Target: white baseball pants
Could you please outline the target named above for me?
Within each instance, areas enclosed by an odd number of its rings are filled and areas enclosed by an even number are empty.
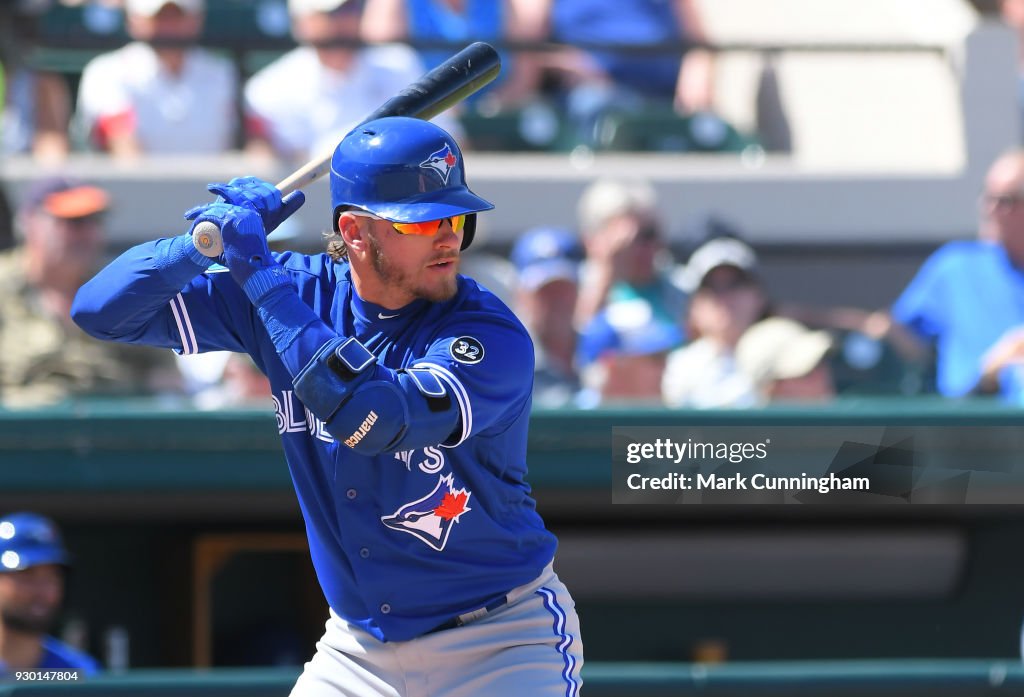
[[[549,565],[537,579],[508,593],[508,603],[476,619],[469,617],[480,613],[466,613],[463,625],[430,633],[406,642],[382,642],[332,613],[313,659],[307,663],[289,697],[539,697],[579,697],[583,656],[579,623],[572,597]]]

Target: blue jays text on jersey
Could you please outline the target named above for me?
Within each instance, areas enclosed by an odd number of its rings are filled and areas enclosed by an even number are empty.
[[[315,415],[296,395],[295,376],[298,372],[277,349],[258,313],[229,274],[207,273],[196,276],[183,287],[160,273],[158,240],[128,250],[79,291],[72,314],[92,334],[109,339],[167,347],[186,353],[225,349],[249,354],[270,379],[277,425],[306,527],[313,564],[329,605],[338,615],[383,640],[408,640],[504,596],[508,591],[537,577],[554,556],[556,539],[544,526],[525,482],[527,433],[533,368],[533,347],[525,328],[497,298],[468,278],[459,277],[456,296],[438,304],[419,299],[398,311],[374,305],[357,296],[346,265],[333,262],[325,255],[275,254],[295,284],[299,298],[318,318],[319,331],[356,339],[375,357],[377,366],[413,375],[422,392],[454,400],[459,412],[455,431],[435,442],[403,444],[401,448],[367,456],[352,449],[373,436],[383,416],[371,407],[341,434],[328,432],[326,414]]]

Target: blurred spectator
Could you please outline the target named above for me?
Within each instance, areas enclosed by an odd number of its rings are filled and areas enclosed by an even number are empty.
[[[576,313],[576,325],[581,327],[577,363],[585,388],[581,406],[620,404],[656,405],[661,403],[661,383],[667,355],[684,341],[684,333],[680,323],[686,304],[686,293],[672,281],[670,254],[664,243],[654,190],[648,181],[602,179],[591,184],[580,198],[577,215],[586,255]]]
[[[382,104],[425,73],[421,60],[410,47],[399,45],[358,47],[363,0],[289,0],[293,36],[301,44],[255,74],[244,87],[248,151],[257,154],[273,154],[295,160],[304,159],[314,153],[330,151],[345,134]],[[447,130],[459,129],[450,116],[441,115],[435,121]]]
[[[590,184],[579,200],[577,217],[586,254],[586,258],[576,315],[577,327],[585,326],[602,308],[623,302],[646,304],[651,315],[660,322],[677,323],[681,320],[686,303],[686,295],[671,279],[671,256],[665,245],[657,210],[656,194],[649,182],[602,179]]]
[[[655,109],[674,110],[681,115],[700,114],[703,123],[695,129],[710,142],[728,138],[728,126],[711,113],[714,92],[712,54],[705,49],[693,47],[665,53],[642,53],[629,50],[657,45],[705,43],[706,38],[695,0],[634,0],[630,2],[608,2],[604,0],[545,0],[549,7],[547,12],[550,36],[556,42],[584,47],[560,58],[560,67],[567,72],[569,85],[566,110],[579,132],[581,142],[593,145],[600,141],[601,119],[609,114],[640,114]]]
[[[774,314],[792,319],[810,327],[828,330],[834,337],[835,350],[830,353],[830,365],[837,392],[842,394],[915,395],[934,391],[934,359],[924,344],[907,328],[895,322],[887,310],[872,311],[854,307],[822,307],[811,304],[786,302],[775,304],[773,308]]]
[[[543,18],[539,9],[543,5],[532,0],[367,0],[362,25],[362,37],[369,42],[403,41],[408,42],[448,42],[453,46],[446,48],[417,48],[427,68],[432,69],[462,47],[475,41],[506,42],[542,40]],[[497,111],[506,106],[517,106],[533,97],[539,81],[539,67],[532,53],[525,51],[500,51],[503,66],[501,73],[492,84],[468,98],[469,104],[484,99],[489,103],[485,111]]]
[[[189,354],[174,354],[177,366],[182,376],[184,392],[192,399],[199,408],[205,408],[206,403],[219,403],[223,399],[219,396],[223,388],[226,368],[232,352],[224,351],[212,351],[208,352]]]
[[[103,217],[108,208],[108,196],[104,190],[62,177],[40,180],[29,188],[19,209],[19,228],[23,235],[23,244],[0,255],[0,405],[11,407],[41,405],[84,394],[132,394],[173,389],[177,387],[177,374],[169,354],[148,348],[128,346],[122,348],[90,338],[70,320],[70,305],[79,286],[94,273],[103,251],[104,237]]]
[[[490,252],[483,248],[478,251],[474,248],[474,254],[465,256],[460,259],[459,273],[472,278],[479,284],[486,288],[496,296],[507,306],[512,307],[516,302],[515,296],[517,288],[517,272],[511,261],[505,256]],[[481,232],[478,227],[477,235]]]
[[[757,399],[749,375],[738,368],[735,352],[738,342],[749,327],[765,316],[769,303],[756,272],[757,259],[753,249],[740,240],[729,237],[717,237],[706,242],[693,252],[686,267],[686,274],[695,286],[689,305],[687,327],[691,342],[669,355],[662,383],[662,396],[666,405],[672,407],[714,408],[751,406]]]
[[[268,379],[256,366],[248,355],[221,351],[202,354],[196,354],[180,357],[180,362],[190,362],[200,359],[201,370],[206,370],[205,375],[196,370],[182,370],[183,374],[189,375],[194,379],[205,377],[205,382],[196,384],[190,392],[194,403],[199,409],[212,410],[235,407],[258,406],[265,406],[271,402],[272,397]]]
[[[237,76],[232,62],[195,45],[202,31],[205,8],[205,0],[125,0],[126,28],[133,42],[112,52],[98,56],[85,66],[80,84],[77,115],[95,147],[118,156],[131,156],[143,153],[216,153],[233,149],[237,133]]]
[[[779,317],[771,317],[754,324],[743,335],[736,347],[736,359],[741,371],[748,376],[755,389],[758,403],[799,402],[807,403],[829,401],[835,397],[835,388],[827,357],[833,343],[829,333],[820,330],[814,331],[791,319]]]
[[[575,235],[566,230],[542,227],[528,230],[518,239],[511,252],[511,258],[518,272],[518,278],[515,311],[533,337],[535,352],[533,403],[534,407],[555,408],[571,405],[580,388],[580,382],[574,366],[577,337],[572,322],[578,291],[578,273],[583,254],[581,246]]]
[[[892,323],[883,330],[907,333],[926,344],[934,343],[937,353],[937,387],[943,395],[956,397],[974,393],[1000,395],[1019,404],[1024,404],[1024,302],[1024,225],[1024,150],[1007,152],[995,161],[987,173],[982,201],[982,239],[947,243],[930,257],[891,308]]]
[[[91,657],[47,635],[53,629],[64,598],[65,574],[70,561],[58,530],[52,521],[36,513],[20,512],[0,517],[0,680],[12,679],[18,671],[43,670],[75,670],[79,679],[99,672],[99,664]]]
[[[637,406],[659,406],[661,402],[661,386],[668,353],[682,342],[682,333],[677,324],[658,317],[652,312],[650,305],[639,299],[609,306],[600,312],[581,332],[577,357],[584,387],[584,391],[577,403],[583,407],[626,405]]]
[[[0,152],[6,155],[29,153],[40,160],[56,161],[66,156],[69,148],[68,133],[71,105],[69,88],[63,76],[51,72],[35,70],[24,64],[23,59],[27,52],[26,39],[30,40],[34,33],[34,24],[38,14],[48,8],[49,2],[28,2],[17,0],[0,4],[0,92],[3,109],[0,124]]]

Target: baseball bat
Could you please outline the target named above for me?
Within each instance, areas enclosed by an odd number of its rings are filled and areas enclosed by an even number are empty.
[[[354,127],[379,118],[390,116],[408,116],[429,120],[488,84],[497,76],[500,70],[500,57],[492,46],[484,42],[474,42],[431,70],[390,99]],[[335,147],[318,155],[276,185],[283,196],[302,188],[328,173]],[[220,229],[213,222],[205,221],[195,226],[192,236],[194,246],[205,256],[215,258],[224,252]]]

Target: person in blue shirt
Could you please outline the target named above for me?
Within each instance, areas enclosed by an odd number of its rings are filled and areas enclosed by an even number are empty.
[[[473,242],[477,214],[494,207],[467,188],[462,154],[450,134],[428,121],[391,116],[363,124],[345,136],[334,151],[330,177],[333,234],[323,255],[271,254],[265,236],[305,201],[300,191],[285,197],[265,182],[249,177],[210,187],[221,199],[192,209],[186,217],[220,226],[224,243],[221,274],[195,248],[189,234],[144,243],[125,252],[80,289],[71,312],[74,320],[92,335],[106,339],[162,346],[184,353],[225,350],[248,353],[270,380],[277,425],[306,527],[312,562],[331,610],[324,637],[293,690],[295,696],[407,694],[412,682],[426,695],[578,695],[583,653],[573,599],[552,569],[556,540],[540,519],[525,478],[534,353],[527,330],[493,294],[458,272],[460,253]]]
[[[538,0],[551,40],[572,47],[559,61],[559,67],[566,76],[565,111],[581,142],[592,146],[601,144],[611,116],[675,111],[679,116],[693,116],[690,148],[713,150],[725,146],[731,127],[714,113],[714,55],[703,45],[707,38],[698,4],[692,0],[632,0],[628,2],[609,2],[605,0]],[[663,46],[667,51],[638,51],[650,46]]]
[[[995,394],[1018,404],[1024,403],[1024,237],[1024,151],[1012,151],[1000,156],[989,169],[981,202],[983,217],[978,239],[950,242],[930,256],[891,308],[891,317],[898,327],[923,343],[935,345],[938,391],[946,396],[959,397],[971,394]]]
[[[535,0],[366,0],[360,32],[363,39],[370,42],[407,42],[413,44],[428,70],[443,62],[459,48],[474,41],[489,41],[499,45],[502,65],[506,67],[493,83],[467,98],[465,105],[475,109],[484,104],[484,111],[493,111],[502,108],[514,108],[534,98],[541,79],[537,57],[528,51],[501,49],[502,42],[537,42],[544,38],[543,11]]]
[[[65,568],[69,565],[69,557],[56,526],[49,518],[30,512],[19,512],[0,517],[0,680],[13,679],[18,672],[45,671],[75,671],[77,679],[97,673],[100,668],[96,660],[49,635],[63,601]]]
[[[535,347],[535,363],[533,397],[534,407],[559,408],[573,405],[581,386],[575,363],[575,354],[578,338],[572,322],[578,291],[579,268],[583,257],[582,245],[574,233],[566,229],[541,226],[528,229],[519,236],[510,253],[517,275],[514,309],[531,334]]]

